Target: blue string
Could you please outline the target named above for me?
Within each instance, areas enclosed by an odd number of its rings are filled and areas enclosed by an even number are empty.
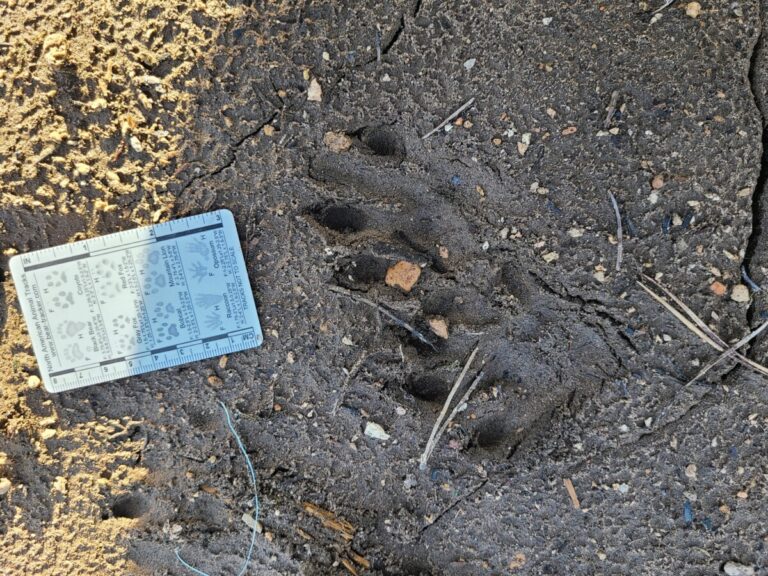
[[[253,550],[257,536],[257,532],[256,527],[259,519],[260,511],[260,504],[257,491],[257,482],[255,470],[241,439],[233,425],[229,411],[223,402],[219,402],[224,413],[227,425],[239,448],[246,462],[254,492],[254,522],[251,539],[247,554],[243,565],[237,576],[241,576],[245,573],[252,556]],[[186,568],[199,576],[211,576],[187,563],[180,555],[178,547],[175,551],[178,561]]]

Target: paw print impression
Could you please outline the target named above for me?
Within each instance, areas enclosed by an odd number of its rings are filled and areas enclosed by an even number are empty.
[[[450,443],[469,461],[506,461],[531,442],[562,409],[575,408],[580,400],[594,393],[603,377],[594,367],[600,365],[609,373],[615,368],[602,325],[587,308],[574,305],[536,272],[542,265],[527,252],[508,243],[503,251],[488,251],[486,222],[498,218],[498,206],[486,209],[475,191],[492,187],[491,177],[481,170],[461,169],[461,180],[469,185],[454,184],[457,167],[450,162],[432,161],[427,168],[417,166],[402,138],[389,128],[371,127],[351,132],[358,140],[349,151],[337,154],[321,152],[310,161],[310,175],[327,199],[305,208],[307,219],[339,255],[331,264],[334,283],[352,292],[340,296],[339,306],[354,319],[354,325],[381,320],[382,331],[365,344],[371,354],[381,350],[400,350],[406,360],[398,371],[399,385],[388,390],[393,402],[411,406],[415,415],[430,423],[445,400],[462,364],[477,344],[480,353],[473,370],[483,361],[483,380],[471,398],[473,419],[458,415],[441,449]],[[415,285],[406,290],[387,281],[389,270],[401,260],[422,269]],[[393,380],[392,371],[371,367],[373,379]],[[393,314],[394,320],[371,309],[378,305]],[[363,297],[374,304],[359,305]],[[445,456],[436,451],[435,461]]]

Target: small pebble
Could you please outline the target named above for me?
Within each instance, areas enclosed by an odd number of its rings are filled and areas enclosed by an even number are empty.
[[[324,144],[333,152],[339,153],[349,150],[352,145],[352,140],[349,136],[342,132],[336,132],[330,131],[325,133],[323,140]]]
[[[754,576],[756,573],[752,566],[746,565],[732,561],[727,561],[723,568],[724,571],[727,576]]]
[[[542,19],[542,22],[544,26],[548,26],[553,20],[553,18],[551,17],[546,17]]]
[[[435,317],[428,320],[429,327],[434,334],[443,339],[447,339],[449,335],[448,329],[448,325],[445,319],[439,317]]]
[[[28,377],[27,382],[27,386],[30,388],[34,389],[39,388],[41,384],[41,380],[38,376],[34,375],[32,375]]]
[[[742,284],[738,284],[733,287],[730,298],[735,302],[744,303],[749,302],[750,298],[749,290],[746,286]]]
[[[651,185],[654,190],[656,190],[660,189],[665,185],[665,181],[663,175],[659,174],[658,174],[653,177],[653,178],[651,182]]]
[[[55,437],[57,432],[56,429],[48,428],[46,429],[45,429],[41,432],[41,436],[43,440],[47,440],[52,438]]]
[[[307,92],[307,100],[311,102],[322,102],[322,88],[316,78],[312,78]]]
[[[556,252],[552,251],[542,255],[542,259],[543,258],[545,262],[550,263],[558,260],[560,255]]]
[[[403,485],[406,490],[409,490],[418,485],[418,482],[413,474],[408,474],[403,482]]]
[[[687,3],[686,8],[686,15],[692,18],[696,18],[700,15],[701,11],[701,6],[699,2],[694,2]]]
[[[137,152],[142,152],[143,148],[141,143],[137,136],[131,136],[129,139],[129,143],[132,149]]]
[[[385,283],[390,286],[399,288],[405,292],[410,292],[417,282],[421,274],[421,268],[416,264],[407,261],[401,260],[388,269],[385,278]]]
[[[724,296],[727,291],[727,287],[722,283],[718,281],[714,281],[710,286],[710,290],[717,296]]]
[[[568,136],[573,134],[577,132],[578,128],[575,126],[571,126],[564,128],[562,131],[562,135]]]
[[[366,423],[364,432],[366,436],[380,440],[385,441],[389,439],[390,435],[384,430],[382,426],[374,422],[370,421]]]
[[[11,487],[11,481],[7,478],[0,478],[0,496],[2,496],[8,493]]]
[[[260,522],[257,522],[251,514],[246,512],[242,516],[242,520],[251,530],[255,530],[258,534],[262,532],[263,528]]]
[[[207,379],[209,385],[213,386],[214,387],[220,387],[224,384],[223,380],[219,377],[215,375],[210,375]]]
[[[472,69],[476,63],[476,59],[475,58],[471,58],[471,59],[466,60],[463,65],[466,70],[468,71]]]
[[[696,479],[697,477],[697,465],[692,463],[685,467],[685,476],[691,479]]]

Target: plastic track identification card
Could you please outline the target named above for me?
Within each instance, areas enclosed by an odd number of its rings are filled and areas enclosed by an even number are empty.
[[[226,209],[14,256],[9,264],[45,387],[50,392],[69,390],[259,346],[263,338],[232,213]]]

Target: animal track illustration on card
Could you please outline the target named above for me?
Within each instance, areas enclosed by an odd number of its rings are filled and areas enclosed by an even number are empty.
[[[254,347],[261,344],[262,334],[232,214],[226,209],[183,219],[16,256],[11,259],[11,271],[43,379],[48,390],[61,391],[151,371],[195,360]]]
[[[210,252],[209,246],[203,240],[197,239],[187,244],[187,251],[188,253],[197,255],[201,257],[206,260],[208,260]]]
[[[194,262],[191,267],[191,276],[199,282],[201,282],[209,275],[208,269],[205,265],[200,262]]]
[[[220,294],[204,293],[200,293],[195,298],[195,304],[200,307],[205,308],[209,308],[222,302],[224,297]]]
[[[69,339],[73,338],[79,334],[86,326],[86,324],[82,322],[68,320],[61,323],[57,326],[57,333],[61,339]]]

